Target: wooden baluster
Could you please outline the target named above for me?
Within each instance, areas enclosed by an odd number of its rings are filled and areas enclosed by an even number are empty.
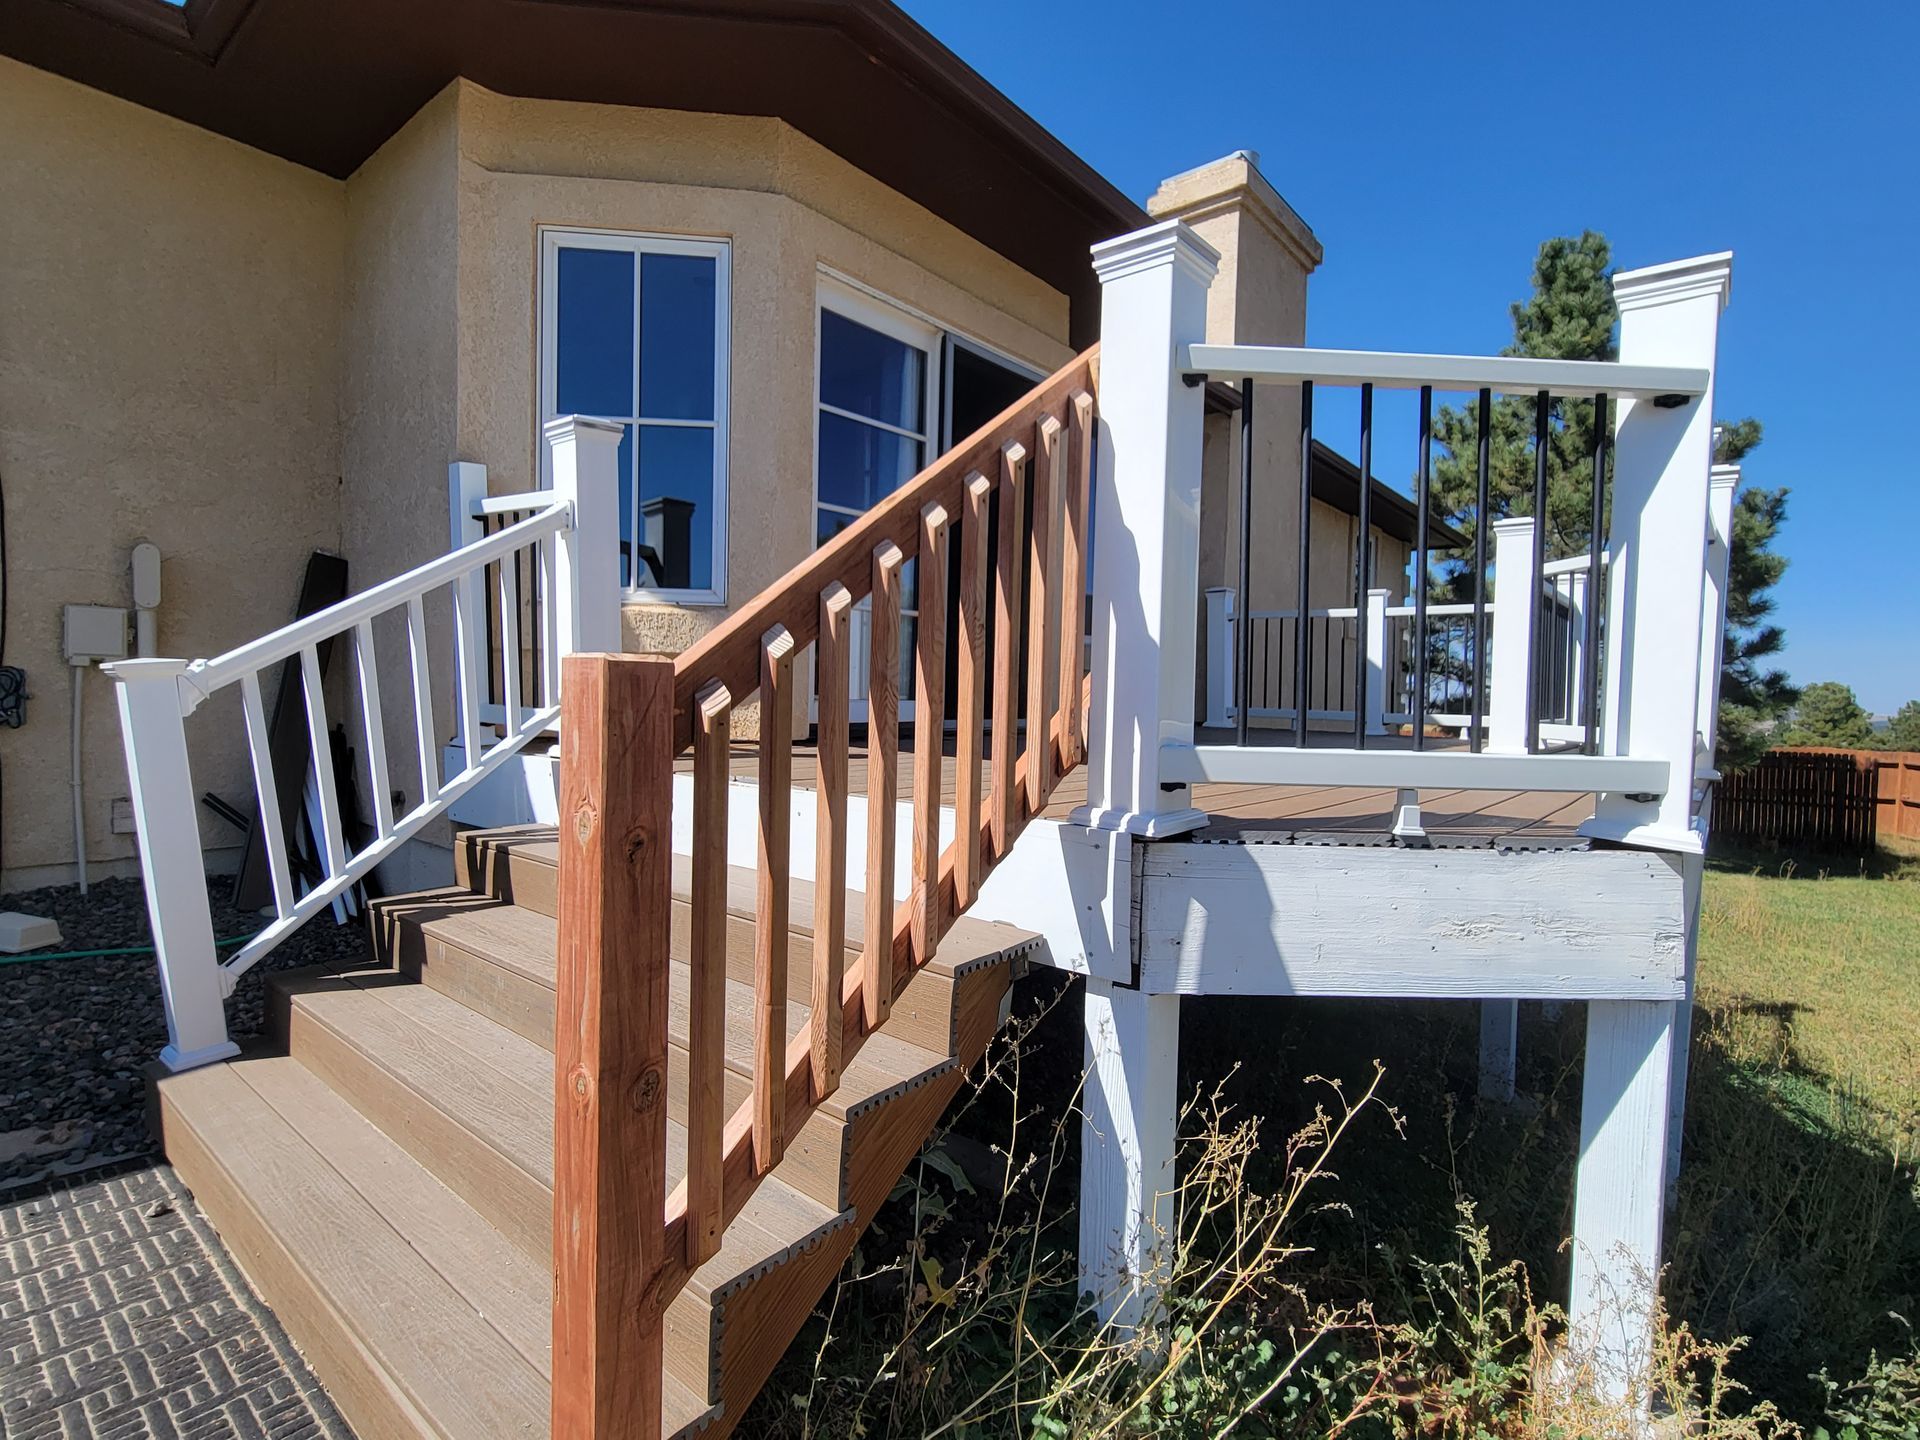
[[[981,793],[986,684],[986,614],[991,482],[977,471],[968,475],[963,494],[963,520],[960,543],[959,643],[957,661],[956,742],[955,913],[966,910],[977,895],[981,877]]]
[[[843,1054],[843,990],[846,919],[848,752],[851,591],[837,581],[822,593],[819,604],[819,637],[816,653],[818,803],[817,808],[810,1044],[813,1092],[817,1101],[827,1098],[838,1086]]]
[[[724,1066],[726,993],[728,802],[731,693],[716,681],[696,696],[695,709],[691,866],[689,1066],[686,1260],[691,1270],[718,1251],[724,1226],[723,1197]]]
[[[1061,764],[1068,769],[1084,760],[1083,691],[1087,530],[1094,436],[1094,400],[1086,391],[1076,391],[1071,398],[1071,459],[1067,471],[1067,487],[1062,534],[1062,563],[1060,579],[1059,691],[1058,700],[1062,718]]]
[[[897,787],[899,630],[904,553],[890,540],[874,550],[869,638],[868,759],[867,771],[868,835],[862,983],[866,1027],[870,1033],[889,1017],[892,999],[892,954]]]
[[[921,510],[917,580],[919,607],[915,652],[916,707],[912,860],[913,870],[911,953],[916,966],[929,962],[941,937],[939,838],[944,730],[950,520],[946,509],[934,503]]]
[[[1060,529],[1060,508],[1065,498],[1066,430],[1058,419],[1048,414],[1038,425],[1038,449],[1031,477],[1033,518],[1030,534],[1030,582],[1026,712],[1028,813],[1038,816],[1051,793],[1054,776],[1055,749],[1052,738],[1052,688],[1058,672],[1050,664],[1049,643],[1051,632],[1058,630],[1058,590],[1054,566],[1054,539]]]
[[[651,1440],[658,1436],[662,1399],[662,1312],[652,1293],[664,1263],[674,674],[671,660],[592,654],[566,657],[560,775],[555,1068],[556,1072],[551,1434],[559,1440]]]
[[[764,1175],[777,1165],[783,1153],[786,1091],[785,1070],[790,912],[790,794],[794,702],[792,672],[796,642],[785,626],[775,625],[763,635],[759,689],[758,864],[754,1012],[754,1173]]]
[[[998,531],[995,560],[995,598],[994,711],[991,756],[993,845],[995,858],[1006,855],[1020,820],[1020,799],[1015,790],[1017,727],[1021,647],[1021,594],[1025,547],[1021,544],[1024,515],[1024,465],[1028,452],[1024,445],[1014,440],[1002,448]]]

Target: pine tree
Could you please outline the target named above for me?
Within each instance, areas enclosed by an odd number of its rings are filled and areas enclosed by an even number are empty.
[[[1790,722],[1779,742],[1786,745],[1825,746],[1848,748],[1865,748],[1872,737],[1870,717],[1858,703],[1851,688],[1840,682],[1826,681],[1808,685],[1801,693]]]
[[[1784,633],[1771,619],[1776,603],[1770,594],[1789,562],[1771,548],[1786,514],[1786,488],[1742,490],[1734,509],[1719,736],[1719,762],[1723,768],[1749,765],[1766,747],[1768,729],[1799,695],[1783,672],[1762,663],[1784,647]],[[1510,307],[1515,338],[1504,354],[1537,358],[1601,360],[1617,359],[1610,247],[1603,234],[1589,230],[1576,237],[1554,237],[1541,244],[1534,263],[1530,297]],[[1547,552],[1550,558],[1586,552],[1591,530],[1595,406],[1593,400],[1555,399],[1549,405]],[[1472,537],[1483,518],[1477,512],[1478,406],[1440,408],[1434,419],[1433,509],[1469,538],[1464,549],[1436,568],[1436,598],[1470,600],[1475,582],[1470,567]],[[1489,512],[1483,522],[1534,512],[1536,401],[1528,395],[1499,397],[1491,406],[1489,433]],[[1760,444],[1763,426],[1752,417],[1719,424],[1717,461],[1737,461]],[[1442,669],[1459,658],[1449,654],[1435,659]]]
[[[1920,751],[1920,700],[1910,700],[1901,706],[1892,719],[1889,729],[1881,739],[1883,743],[1882,748],[1898,751]]]
[[[1510,307],[1515,338],[1502,354],[1550,359],[1611,360],[1618,356],[1614,333],[1617,317],[1609,277],[1610,247],[1603,234],[1587,230],[1578,237],[1557,237],[1543,242],[1534,262],[1530,298]],[[1592,400],[1556,399],[1549,402],[1547,551],[1550,559],[1586,550],[1591,525],[1594,404]],[[1535,398],[1517,395],[1497,398],[1491,406],[1489,456],[1489,515],[1486,521],[1533,513]],[[1434,419],[1435,454],[1432,487],[1435,509],[1470,538],[1481,520],[1477,513],[1477,404],[1463,408],[1441,407]],[[1471,595],[1472,576],[1456,573],[1451,589]]]
[[[1800,696],[1783,671],[1762,663],[1784,648],[1784,631],[1770,619],[1777,605],[1770,592],[1782,576],[1789,562],[1771,547],[1786,514],[1787,488],[1744,488],[1735,499],[1728,576],[1717,763],[1722,770],[1745,768],[1772,744],[1769,732]],[[1720,425],[1715,460],[1737,462],[1762,443],[1763,427],[1752,417]]]

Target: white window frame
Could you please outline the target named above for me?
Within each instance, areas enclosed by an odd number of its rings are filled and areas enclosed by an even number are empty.
[[[541,423],[556,416],[556,392],[558,251],[563,248],[607,250],[635,256],[634,372],[635,396],[632,415],[602,417],[625,425],[711,429],[714,437],[714,472],[712,486],[712,584],[707,588],[673,589],[637,587],[620,577],[624,602],[706,606],[726,604],[728,570],[731,334],[730,240],[574,227],[542,226],[539,230],[539,296],[538,341],[539,410]],[[640,307],[643,301],[638,258],[646,253],[703,257],[715,260],[714,416],[712,422],[651,418],[638,415]],[[545,448],[537,443],[541,487],[550,487]],[[637,492],[633,507],[636,555],[640,533],[641,517]],[[634,478],[622,476],[622,484],[638,484]]]

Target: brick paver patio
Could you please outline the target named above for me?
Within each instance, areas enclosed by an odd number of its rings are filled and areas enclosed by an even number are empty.
[[[267,1437],[276,1440],[352,1440],[350,1432],[274,1318],[257,1299],[169,1166],[152,1164],[0,1201],[0,1432],[12,1440]]]

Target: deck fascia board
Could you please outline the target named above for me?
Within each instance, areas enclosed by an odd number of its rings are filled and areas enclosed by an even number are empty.
[[[1140,989],[1152,993],[1440,998],[1679,999],[1685,994],[1683,882],[1677,858],[1648,851],[1419,850],[1384,847],[1160,844],[1146,846],[1141,866]]]

